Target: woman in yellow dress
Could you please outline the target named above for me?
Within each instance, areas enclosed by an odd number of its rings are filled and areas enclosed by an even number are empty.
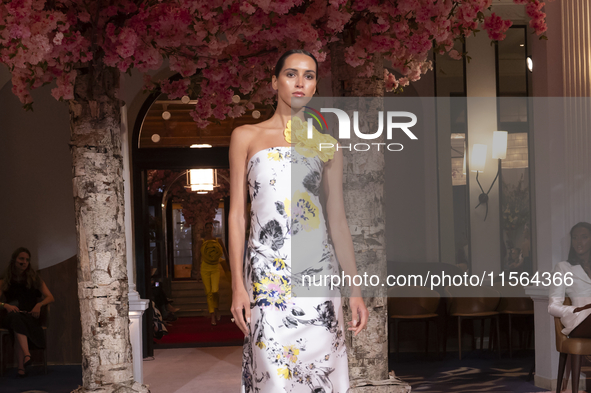
[[[205,287],[207,298],[208,308],[211,318],[211,324],[215,326],[220,319],[218,307],[219,301],[220,265],[220,259],[223,254],[227,263],[229,260],[227,251],[222,241],[213,236],[213,222],[207,222],[204,227],[203,237],[196,246],[197,252],[196,260],[201,260],[200,272]]]

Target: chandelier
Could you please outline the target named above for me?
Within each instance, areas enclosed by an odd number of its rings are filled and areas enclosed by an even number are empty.
[[[190,188],[190,190],[199,194],[205,194],[209,192],[214,190],[214,188],[218,186],[217,177],[217,169],[189,169],[187,172],[187,188]]]

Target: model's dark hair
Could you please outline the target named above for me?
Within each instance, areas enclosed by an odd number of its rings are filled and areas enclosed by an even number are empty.
[[[572,244],[572,240],[571,240],[570,244],[570,248],[567,261],[573,265],[579,265],[581,261],[579,260]],[[572,239],[572,235],[574,230],[578,228],[584,228],[588,230],[591,235],[591,223],[585,222],[579,222],[572,227],[570,233],[571,239]]]
[[[16,260],[19,255],[23,252],[27,253],[30,259],[31,257],[31,252],[27,248],[23,247],[18,247],[12,254],[10,262],[4,274],[3,279],[2,287],[0,289],[2,292],[6,292],[9,288],[12,281],[17,280],[16,264]],[[27,288],[34,288],[39,289],[41,285],[41,280],[39,276],[31,266],[30,262],[28,266],[24,273],[24,277],[26,282]]]
[[[318,75],[318,68],[319,68],[317,59],[309,52],[303,49],[291,49],[293,50],[289,50],[282,54],[282,55],[277,62],[274,71],[274,75],[279,78],[279,73],[280,73],[284,66],[285,61],[290,55],[295,54],[303,54],[312,58],[314,61],[316,65],[316,72]]]

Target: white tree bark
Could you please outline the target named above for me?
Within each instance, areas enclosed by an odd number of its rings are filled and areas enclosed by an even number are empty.
[[[75,98],[69,102],[71,121],[71,150],[73,166],[73,186],[78,244],[78,294],[81,308],[83,385],[74,392],[126,393],[149,391],[146,387],[134,381],[133,374],[132,351],[129,334],[128,291],[124,218],[124,204],[120,126],[120,102],[118,98],[119,72],[115,70],[93,70],[84,69],[79,72],[75,85]]]
[[[383,151],[354,152],[344,149],[344,170],[343,187],[345,207],[348,222],[354,244],[356,261],[359,274],[377,275],[383,279],[387,273],[385,246],[384,171],[385,169]],[[373,380],[384,380],[388,378],[387,298],[372,296],[364,299],[369,312],[369,322],[366,330],[354,337],[351,332],[347,330],[347,342],[349,353],[349,370],[351,379],[367,378]],[[369,78],[356,76],[356,70],[344,62],[344,49],[346,42],[352,39],[354,31],[345,31],[343,35],[345,39],[333,43],[330,48],[333,97],[367,97],[360,105],[367,105],[366,108],[350,108],[361,111],[375,111],[381,105],[384,91],[383,72],[383,61],[381,57],[374,57],[374,75]],[[352,320],[348,299],[344,299],[345,320]],[[353,144],[366,141],[353,136],[347,142]],[[377,128],[377,116],[374,124],[368,124],[368,128],[374,132]],[[374,143],[385,142],[382,137],[370,141]]]

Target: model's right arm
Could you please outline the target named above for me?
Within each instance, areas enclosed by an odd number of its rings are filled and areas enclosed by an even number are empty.
[[[231,310],[237,325],[244,334],[248,334],[248,323],[250,323],[250,300],[243,281],[243,263],[246,216],[247,191],[246,176],[247,153],[252,133],[247,127],[242,126],[237,128],[232,132],[229,150],[230,178],[230,209],[228,218],[229,226],[229,258],[231,266],[233,299]]]

